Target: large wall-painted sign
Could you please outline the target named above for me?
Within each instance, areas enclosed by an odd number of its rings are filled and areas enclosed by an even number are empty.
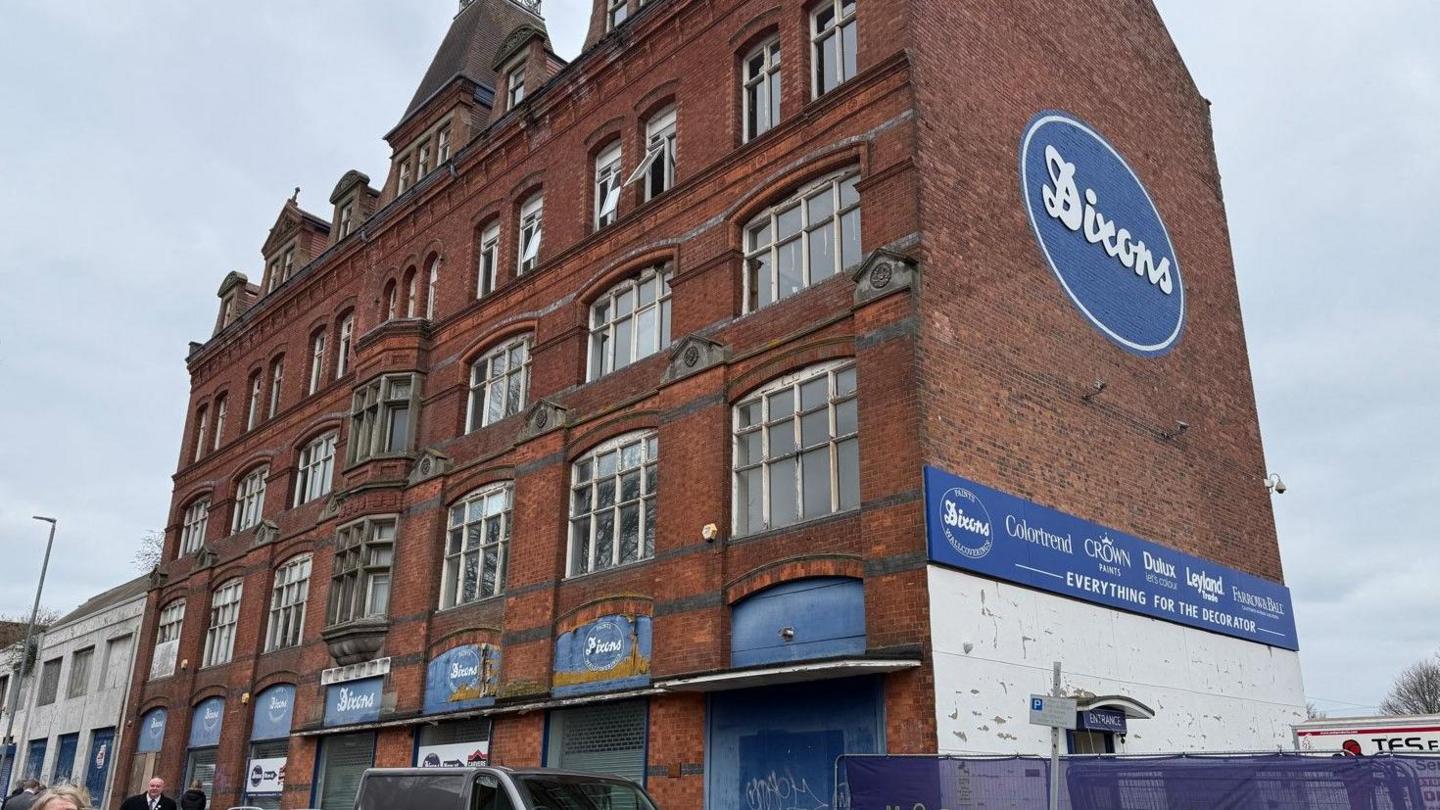
[[[295,686],[288,684],[278,684],[259,693],[255,700],[254,716],[251,740],[268,740],[288,737],[292,723],[295,698]]]
[[[224,714],[224,700],[220,697],[213,697],[203,701],[195,706],[191,718],[191,725],[189,741],[189,748],[215,747],[219,745]]]
[[[334,726],[378,721],[382,706],[384,677],[377,677],[329,685],[327,691],[323,725]]]
[[[1114,147],[1091,127],[1064,112],[1046,111],[1036,116],[1027,127],[1020,148],[1020,179],[1030,221],[1041,249],[1064,290],[1089,321],[1115,343],[1138,355],[1157,356],[1169,352],[1180,339],[1185,323],[1185,292],[1178,258],[1160,213],[1134,171]]]
[[[156,752],[160,751],[163,745],[168,715],[164,708],[157,708],[145,713],[142,717],[137,748],[137,752],[141,753]]]
[[[924,471],[929,555],[932,561],[1090,602],[1282,648],[1299,649],[1289,589],[1284,586],[1003,493],[927,466]]]
[[[650,665],[652,642],[651,618],[646,616],[609,615],[598,619],[561,635],[555,640],[555,667],[553,695],[572,695],[643,686],[650,684]]]
[[[431,661],[427,669],[426,686],[423,711],[430,714],[487,706],[494,703],[497,695],[500,660],[500,648],[487,644],[468,644],[452,648]]]

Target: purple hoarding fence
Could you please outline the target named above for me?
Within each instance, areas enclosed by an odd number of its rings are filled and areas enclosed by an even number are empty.
[[[1060,807],[1064,810],[1440,810],[1440,757],[1412,756],[1350,757],[1274,753],[1260,754],[1071,757],[1062,760]],[[1047,807],[1050,762],[1039,757],[846,756],[837,761],[837,809],[862,810],[1039,810]]]

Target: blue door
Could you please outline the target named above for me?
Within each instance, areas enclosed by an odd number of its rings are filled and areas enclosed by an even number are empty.
[[[93,807],[104,807],[106,782],[113,756],[115,728],[93,730],[88,756],[86,771],[85,785],[91,797]]]
[[[38,739],[30,741],[28,748],[24,773],[24,777],[40,780],[47,747],[48,739]]]
[[[77,783],[74,777],[75,769],[75,760],[78,747],[78,734],[61,735],[58,739],[57,757],[50,781],[52,783]]]
[[[710,699],[707,747],[707,809],[712,810],[782,809],[789,810],[825,810],[833,805],[835,760],[843,753],[883,753],[883,707],[878,678],[855,678],[716,693]]]

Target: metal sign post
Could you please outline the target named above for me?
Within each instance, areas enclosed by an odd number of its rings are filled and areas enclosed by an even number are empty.
[[[1051,730],[1051,748],[1049,806],[1050,810],[1058,810],[1060,781],[1060,729],[1076,729],[1077,703],[1075,699],[1063,697],[1061,693],[1061,662],[1054,662],[1052,686],[1050,695],[1030,695],[1030,724],[1048,726]]]

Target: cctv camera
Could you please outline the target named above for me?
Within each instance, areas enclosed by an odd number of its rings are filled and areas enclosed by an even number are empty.
[[[1277,476],[1274,487],[1274,491],[1278,494],[1284,494],[1287,490],[1285,483]]]

